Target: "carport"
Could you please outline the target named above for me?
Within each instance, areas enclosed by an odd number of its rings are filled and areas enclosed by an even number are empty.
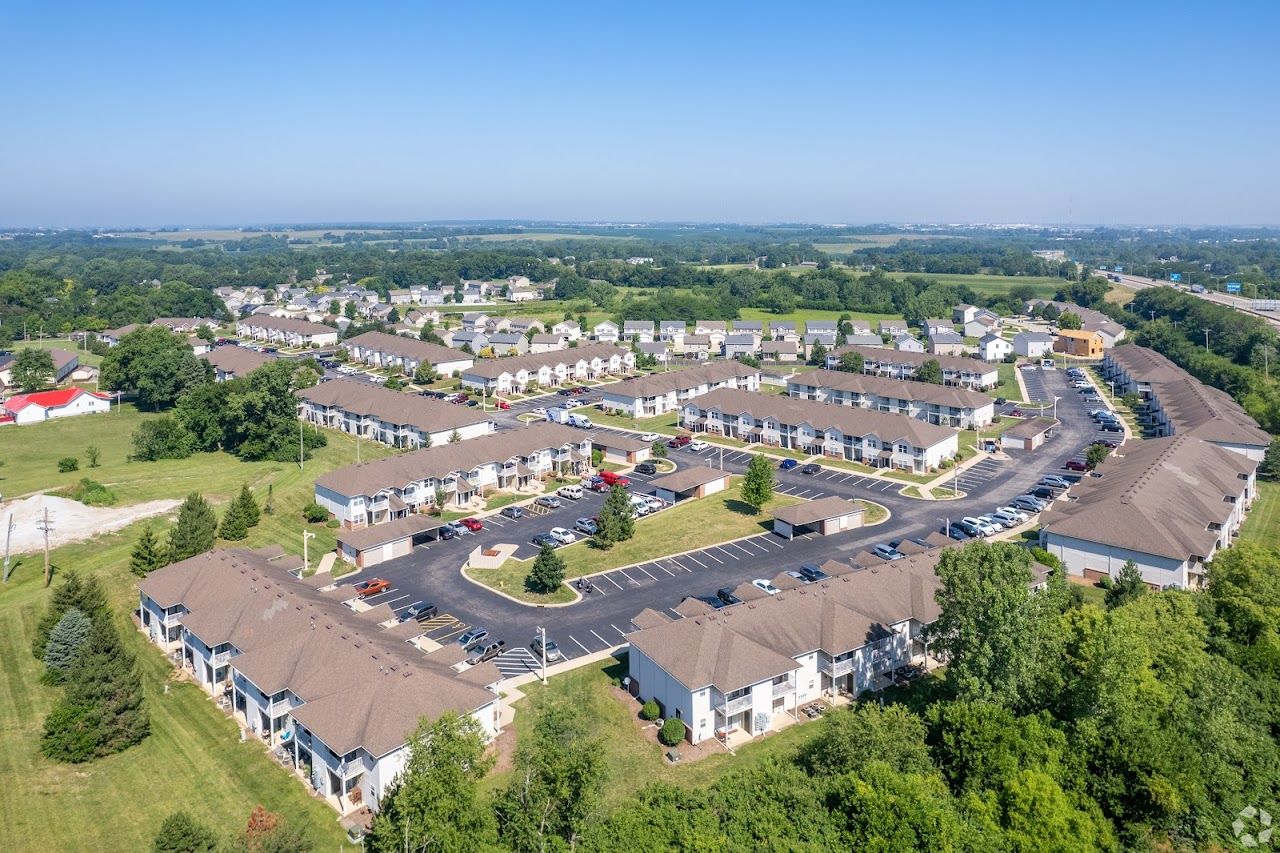
[[[423,515],[412,515],[385,523],[352,530],[341,530],[337,537],[337,549],[343,560],[362,568],[373,566],[385,561],[410,554],[415,546],[436,538],[438,530],[444,523],[440,518]]]
[[[655,479],[651,483],[655,490],[655,495],[662,501],[673,504],[680,498],[700,498],[726,490],[731,476],[731,472],[705,467],[694,467],[679,470],[671,474]]]
[[[591,438],[593,449],[601,452],[605,461],[620,464],[634,464],[649,459],[652,452],[651,444],[630,436],[612,432],[608,433],[595,434]]]
[[[858,504],[840,497],[833,496],[780,508],[774,512],[773,532],[787,539],[813,532],[824,536],[862,526],[863,508]]]
[[[1001,436],[1001,447],[1030,451],[1038,448],[1047,440],[1052,437],[1060,422],[1050,417],[1035,417],[1026,420],[1007,430]]]

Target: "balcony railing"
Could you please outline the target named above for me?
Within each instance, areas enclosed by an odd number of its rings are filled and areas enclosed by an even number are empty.
[[[838,678],[847,675],[853,670],[854,661],[851,657],[850,659],[829,662],[825,667],[824,671],[832,678]]]
[[[790,679],[782,682],[774,683],[772,687],[772,695],[775,698],[794,691],[796,687],[796,683],[794,679]]]
[[[266,712],[269,717],[278,717],[288,712],[291,708],[291,704],[288,698],[269,702],[266,708]]]
[[[216,665],[222,664],[228,662],[231,657],[231,653],[228,649],[227,651],[215,652],[211,654],[209,659],[211,664]]]
[[[183,614],[181,612],[165,613],[160,621],[165,627],[171,627],[180,624],[180,621]]]
[[[723,703],[720,708],[722,714],[726,717],[732,716],[752,707],[752,696],[748,694]]]
[[[358,761],[343,762],[337,767],[336,774],[342,779],[346,779],[357,773],[361,772],[365,769],[363,763]]]

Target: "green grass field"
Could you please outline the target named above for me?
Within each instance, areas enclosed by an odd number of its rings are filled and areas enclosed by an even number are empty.
[[[1275,547],[1280,546],[1280,482],[1258,480],[1258,496],[1242,528],[1241,539]]]
[[[58,349],[75,352],[81,365],[97,366],[101,364],[102,357],[84,349],[78,341],[65,338],[46,338],[41,340],[15,341],[12,346],[15,351],[23,348]]]
[[[44,715],[58,692],[38,684],[39,664],[30,656],[28,638],[49,594],[40,586],[41,561],[35,554],[16,558],[13,576],[0,594],[0,790],[0,814],[11,849],[72,850],[135,850],[148,848],[158,824],[171,812],[182,807],[226,835],[242,827],[250,811],[259,803],[291,820],[307,824],[324,849],[338,849],[342,839],[334,811],[306,795],[304,787],[271,761],[258,745],[240,742],[235,726],[197,688],[170,680],[172,669],[157,650],[133,629],[124,615],[137,604],[133,578],[126,566],[143,521],[116,533],[55,549],[50,556],[56,572],[74,569],[96,572],[106,584],[126,639],[138,655],[153,722],[151,738],[127,752],[83,766],[58,765],[39,756],[38,741]],[[306,527],[317,534],[310,547],[313,559],[334,545],[334,532],[323,525],[306,525],[299,512],[310,499],[317,474],[355,461],[355,444],[343,434],[328,433],[329,443],[300,471],[296,464],[273,462],[245,463],[223,453],[200,454],[183,461],[153,463],[127,462],[130,431],[150,415],[126,405],[117,413],[6,429],[0,449],[0,488],[8,495],[62,485],[84,475],[111,485],[123,504],[161,498],[179,498],[196,489],[217,502],[230,497],[247,481],[262,501],[269,483],[273,488],[275,509],[239,546],[255,547],[279,543],[291,552],[302,553],[301,532]],[[81,454],[81,472],[57,474],[54,460],[68,454]],[[101,468],[86,470],[82,450],[91,442],[102,450]],[[391,452],[383,447],[364,443],[363,459]],[[153,519],[157,528],[167,527],[167,520]]]

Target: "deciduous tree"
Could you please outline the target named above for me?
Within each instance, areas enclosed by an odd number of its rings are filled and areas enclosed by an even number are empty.
[[[38,348],[26,348],[19,351],[15,357],[11,369],[11,381],[24,392],[32,392],[47,388],[54,384],[56,369],[51,353],[46,350]]]
[[[758,513],[767,502],[773,497],[774,485],[774,472],[773,467],[769,459],[761,455],[753,455],[745,474],[741,487],[741,496],[743,501],[749,505]]]

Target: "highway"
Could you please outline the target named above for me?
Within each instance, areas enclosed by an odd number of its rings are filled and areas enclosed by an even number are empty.
[[[1205,299],[1263,319],[1280,331],[1280,318],[1266,312],[1257,311],[1252,308],[1253,299],[1233,295],[1214,291],[1206,291],[1205,293],[1193,294]],[[1103,277],[1119,276],[1120,280],[1119,284],[1138,290],[1154,287],[1169,287],[1173,286],[1170,282],[1124,274],[1119,274],[1097,269],[1096,274]],[[1184,289],[1182,292],[1191,292]]]

